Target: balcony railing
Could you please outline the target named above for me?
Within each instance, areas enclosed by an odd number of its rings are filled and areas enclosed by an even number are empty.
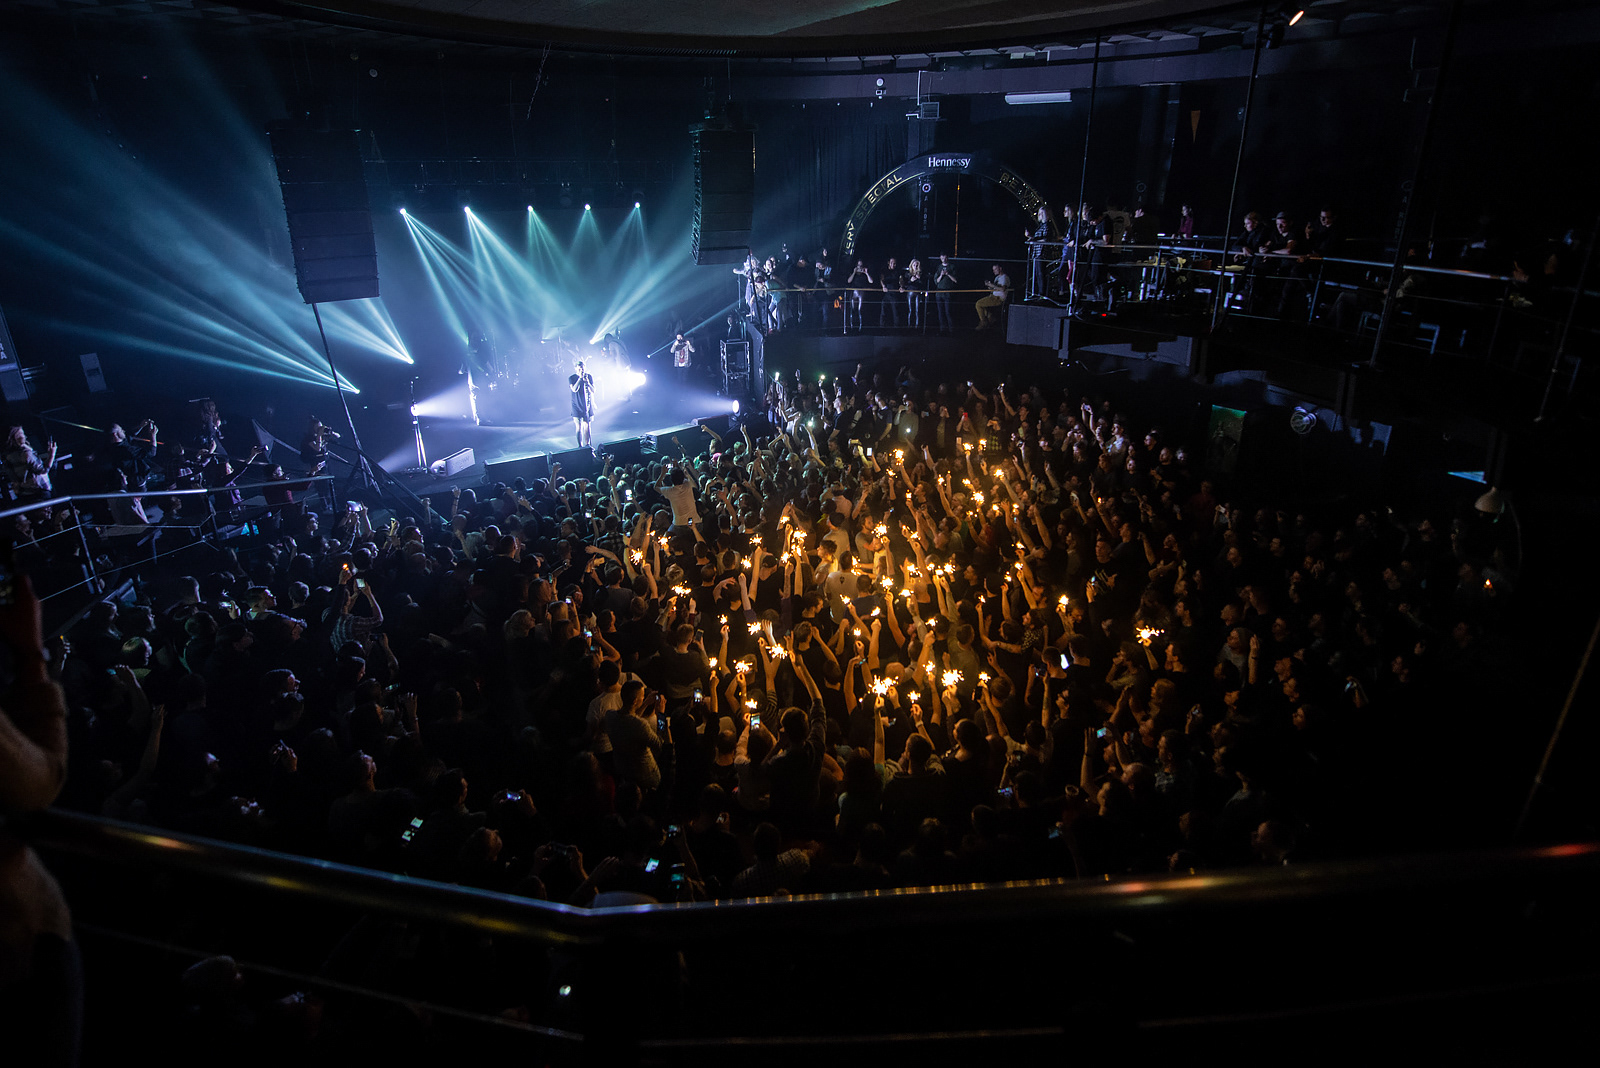
[[[196,936],[185,901],[198,902],[232,935],[207,934],[208,952],[227,952],[227,938],[260,944],[262,924],[384,916],[412,930],[435,924],[491,939],[542,946],[579,969],[552,991],[549,1014],[511,1020],[479,1005],[431,1005],[446,1016],[559,1041],[679,1052],[732,1045],[879,1048],[893,1043],[1059,1041],[1065,1034],[1054,1000],[1082,996],[1063,975],[1102,967],[1100,996],[1135,1001],[1129,1025],[1145,1031],[1201,1031],[1230,1022],[1316,1018],[1330,1011],[1362,1013],[1411,1005],[1471,1007],[1481,996],[1543,996],[1556,986],[1595,987],[1592,925],[1568,925],[1600,888],[1600,844],[1590,843],[1096,880],[1012,882],[711,902],[650,904],[588,909],[417,879],[54,810],[6,825],[43,851],[63,880],[87,934],[130,942],[171,957],[206,953],[173,945],[135,886],[143,878],[184,917],[176,925]],[[750,989],[735,1020],[721,1003],[699,1011],[672,991],[680,953],[705,973],[733,966]],[[427,998],[253,961],[248,967],[315,989],[418,1006]],[[944,1015],[917,992],[968,988],[962,1013]],[[861,954],[901,969],[877,979],[840,969]],[[1510,970],[1485,947],[1515,938],[1523,958]],[[820,940],[835,948],[817,961],[836,989],[818,988],[808,977]],[[1202,967],[1216,980],[1194,989],[1183,961]],[[1145,961],[1145,969],[1121,975],[1120,953]],[[746,1009],[759,1003],[789,1005],[794,1009],[771,1016]],[[1340,969],[1369,954],[1357,985]],[[808,1026],[807,1007],[835,1006]],[[872,1012],[859,1011],[862,988]]]

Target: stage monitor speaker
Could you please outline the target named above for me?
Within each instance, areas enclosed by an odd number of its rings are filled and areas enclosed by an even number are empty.
[[[562,479],[585,478],[592,480],[598,477],[602,464],[591,449],[580,448],[551,454],[548,458],[553,470],[556,464],[560,464],[560,470],[553,473]]]
[[[534,480],[549,478],[549,456],[542,454],[509,460],[485,463],[485,484],[501,483],[512,484],[518,478],[522,478],[526,484],[531,484]]]
[[[647,449],[645,440],[638,437],[631,437],[601,444],[601,453],[611,455],[619,464],[630,465],[644,463],[658,455],[653,446]]]
[[[551,477],[552,465],[560,463],[559,477],[566,479],[581,477],[593,480],[600,472],[600,462],[591,450],[585,448],[502,461],[485,463],[485,484],[500,482],[510,484],[520,477],[527,483]]]
[[[750,243],[755,185],[755,160],[754,131],[749,129],[720,129],[704,126],[691,127],[695,182],[695,203],[691,250],[695,264],[737,263],[744,259]]]
[[[298,285],[305,303],[379,297],[376,253],[367,189],[354,130],[319,131],[280,122],[269,127],[269,138],[285,206]]]
[[[452,477],[471,468],[475,463],[475,454],[471,448],[464,448],[431,464],[430,469],[447,477]]]

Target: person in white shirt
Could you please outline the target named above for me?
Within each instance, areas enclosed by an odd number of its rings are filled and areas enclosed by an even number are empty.
[[[867,596],[873,591],[873,584],[871,579],[852,570],[840,570],[829,574],[823,583],[823,591],[828,599],[830,610],[835,619],[846,618],[845,601]]]
[[[664,471],[658,489],[671,505],[672,513],[672,531],[688,530],[699,524],[701,520],[696,507],[693,482],[683,468],[675,464]]]
[[[606,713],[620,710],[622,706],[621,690],[624,684],[630,681],[640,681],[636,675],[621,671],[616,661],[602,660],[598,669],[598,680],[602,688],[600,693],[589,704],[586,715],[586,740],[591,751],[610,772],[612,745],[606,730]]]
[[[990,285],[990,294],[976,301],[975,306],[979,320],[977,329],[981,330],[997,325],[999,320],[994,311],[1006,304],[1011,283],[1009,277],[998,263],[992,266],[993,279]]]

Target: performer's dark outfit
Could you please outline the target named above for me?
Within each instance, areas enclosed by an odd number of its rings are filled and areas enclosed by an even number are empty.
[[[571,403],[571,413],[574,420],[578,447],[592,444],[592,429],[590,425],[594,414],[594,381],[592,376],[586,372],[569,375],[569,386],[572,392]]]

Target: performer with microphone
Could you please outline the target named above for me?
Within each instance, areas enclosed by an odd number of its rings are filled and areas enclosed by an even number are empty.
[[[580,359],[576,364],[576,373],[569,376],[569,385],[572,394],[571,407],[578,448],[592,447],[592,420],[594,413],[594,378],[586,372],[584,362]]]
[[[682,334],[678,333],[671,345],[671,352],[679,383],[681,387],[686,387],[688,383],[689,370],[692,362],[691,357],[695,350],[693,343]]]

